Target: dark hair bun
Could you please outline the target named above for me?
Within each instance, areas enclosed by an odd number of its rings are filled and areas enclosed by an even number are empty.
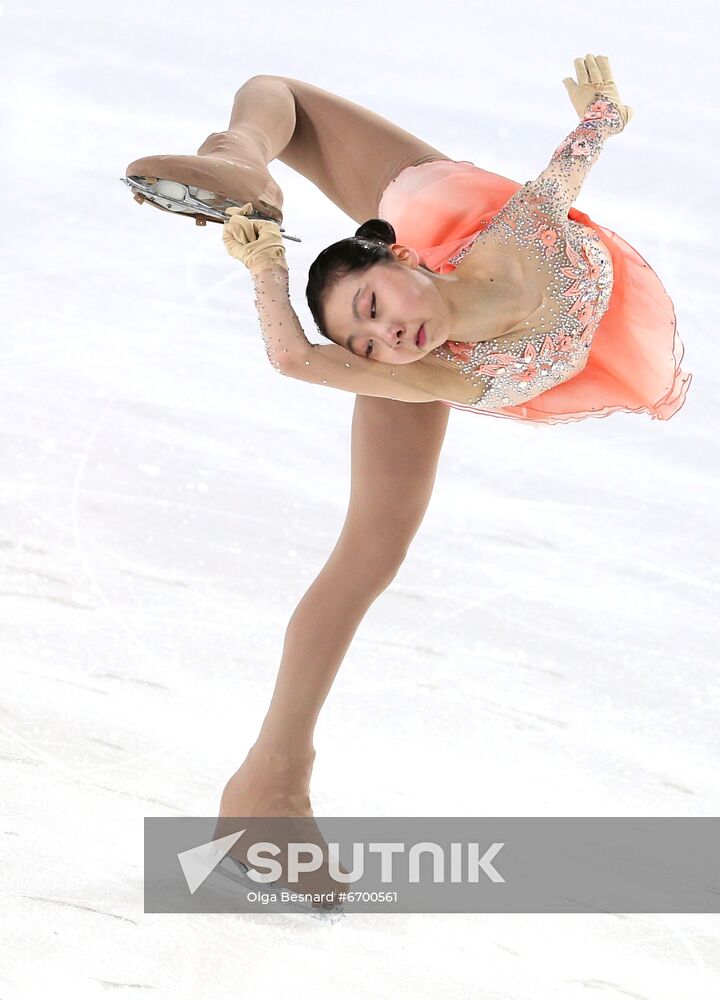
[[[381,219],[370,219],[362,224],[355,233],[355,237],[378,241],[388,245],[396,242],[396,236],[395,231],[391,224],[385,220]]]

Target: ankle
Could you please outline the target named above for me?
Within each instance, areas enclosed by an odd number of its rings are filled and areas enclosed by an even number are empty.
[[[280,744],[260,738],[253,744],[248,753],[248,759],[254,763],[287,776],[306,774],[311,771],[314,764],[316,753],[314,747],[305,745],[301,747],[294,745]]]
[[[232,160],[256,164],[260,167],[267,167],[267,147],[258,134],[253,134],[241,126],[232,126],[226,130],[209,134],[197,151],[198,155],[211,156],[219,156]]]
[[[261,129],[249,125],[235,123],[229,125],[225,133],[230,136],[235,140],[240,140],[254,150],[260,154],[263,162],[266,166],[270,161],[268,142],[267,138]]]

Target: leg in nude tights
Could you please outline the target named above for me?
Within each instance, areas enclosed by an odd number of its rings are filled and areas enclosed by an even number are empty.
[[[352,422],[351,491],[347,515],[338,540],[324,567],[299,603],[287,625],[283,653],[272,699],[257,739],[246,760],[228,782],[222,795],[221,816],[310,815],[309,784],[314,758],[313,734],[318,715],[355,633],[366,612],[397,574],[429,504],[450,409],[440,402],[414,404],[375,397],[357,396]]]
[[[209,134],[194,156],[149,156],[133,161],[126,170],[127,175],[160,177],[223,192],[240,201],[263,201],[282,210],[283,193],[266,168],[276,158],[314,183],[331,201],[358,223],[375,216],[385,187],[404,167],[435,159],[449,159],[440,151],[369,109],[306,82],[286,77],[260,75],[250,78],[235,94],[228,127],[223,131]]]
[[[352,424],[350,501],[342,532],[323,569],[298,604],[287,627],[282,658],[272,698],[260,732],[244,763],[224,786],[221,816],[310,815],[309,783],[314,757],[313,734],[318,715],[356,630],[370,606],[395,577],[428,506],[450,409],[440,402],[412,403],[357,395]],[[282,194],[266,167],[276,157],[314,183],[338,207],[358,223],[376,217],[383,190],[404,167],[447,156],[376,113],[308,83],[290,78],[263,75],[250,78],[236,93],[227,130],[208,136],[193,162],[220,156],[236,164],[241,199],[262,199],[282,209]],[[126,173],[163,175],[161,157],[149,157],[131,164]]]

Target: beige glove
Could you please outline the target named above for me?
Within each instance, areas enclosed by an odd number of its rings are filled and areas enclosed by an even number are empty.
[[[592,104],[598,95],[604,95],[617,104],[625,126],[630,122],[634,113],[631,107],[623,105],[613,79],[609,59],[605,56],[587,54],[585,58],[576,58],[574,62],[577,78],[577,83],[570,77],[564,79],[563,83],[580,118],[584,117],[587,107]]]
[[[230,255],[244,264],[252,272],[274,265],[288,269],[282,237],[278,224],[270,220],[252,220],[245,217],[253,211],[252,203],[247,203],[242,208],[234,206],[227,209],[229,220],[223,224],[223,240]]]

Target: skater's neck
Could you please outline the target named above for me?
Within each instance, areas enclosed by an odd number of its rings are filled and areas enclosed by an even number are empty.
[[[537,287],[533,288],[517,280],[516,276],[501,267],[487,267],[473,260],[472,267],[459,268],[448,274],[432,273],[431,277],[441,298],[445,301],[449,317],[447,340],[473,343],[497,338],[513,330],[542,303],[542,294]]]

